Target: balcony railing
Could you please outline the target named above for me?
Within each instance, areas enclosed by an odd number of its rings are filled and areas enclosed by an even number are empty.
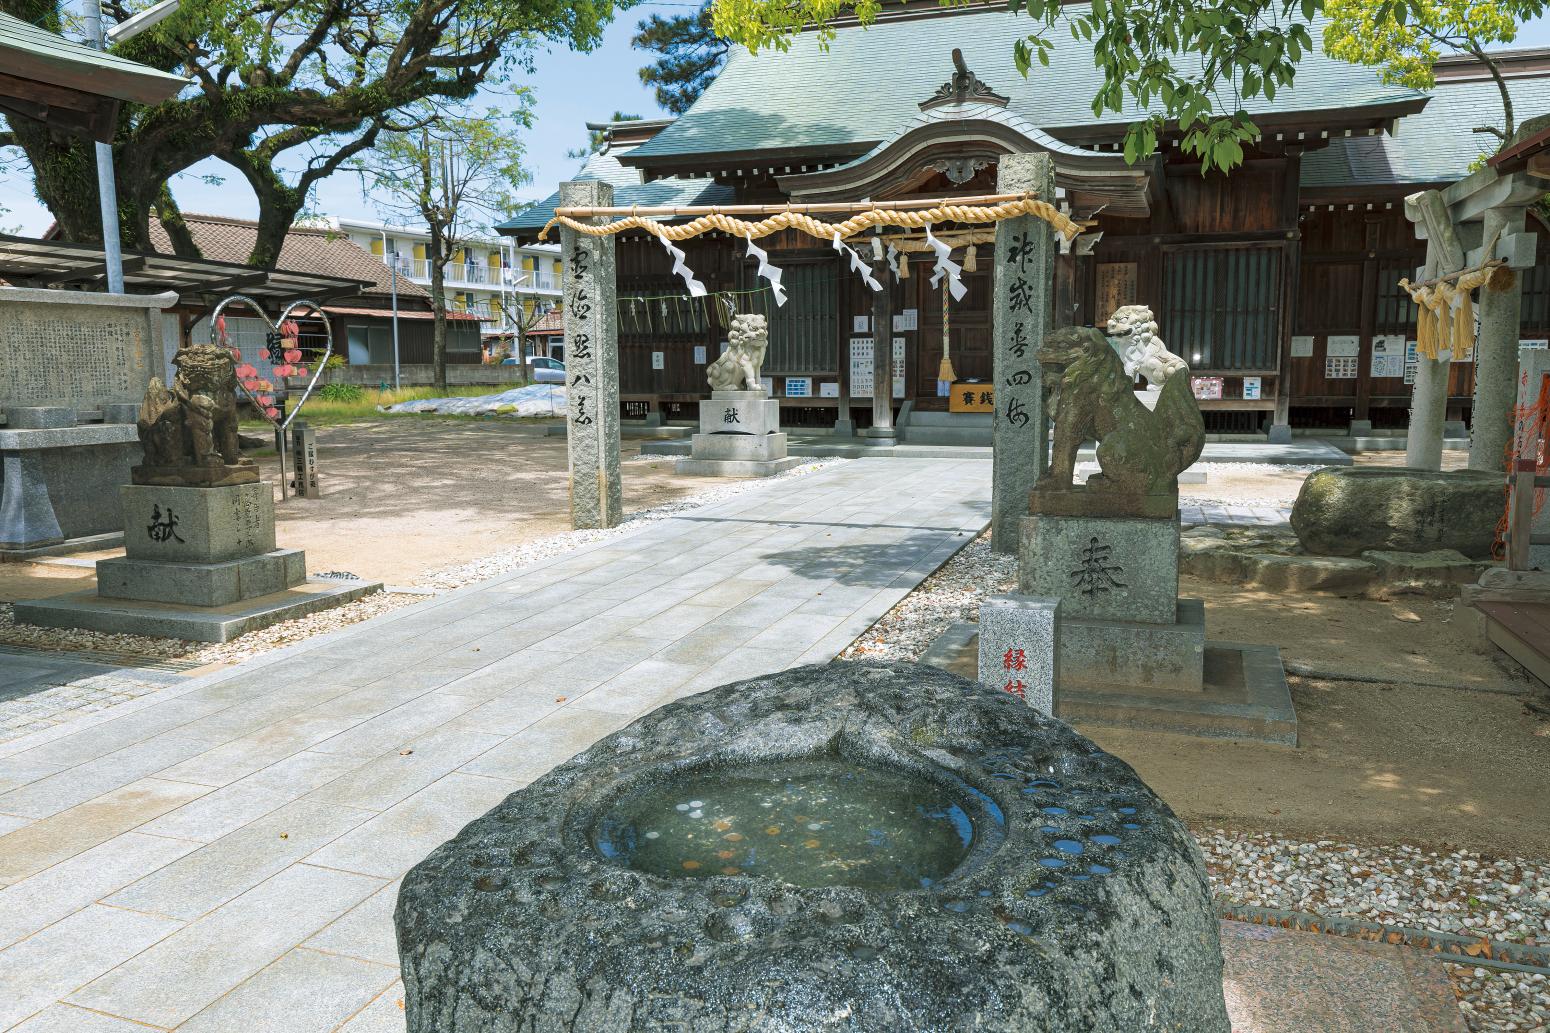
[[[551,273],[467,263],[448,263],[444,270],[444,281],[449,285],[466,285],[519,290],[523,287],[548,291],[560,291],[559,278]],[[424,259],[416,259],[400,256],[397,263],[400,274],[420,283],[429,283],[431,277],[430,262]],[[393,264],[384,258],[386,264]]]

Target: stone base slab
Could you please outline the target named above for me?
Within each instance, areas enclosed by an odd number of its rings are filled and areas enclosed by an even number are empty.
[[[276,550],[273,488],[265,482],[217,487],[126,485],[120,489],[124,518],[126,554],[131,558],[165,562],[214,563],[259,555]]]
[[[1204,687],[1202,692],[1153,692],[1115,688],[1062,687],[1059,717],[1070,722],[1155,730],[1200,737],[1245,740],[1289,746],[1297,745],[1298,721],[1277,647],[1209,641],[1205,644]],[[922,661],[969,677],[976,672],[978,660],[978,626],[967,623],[952,624],[925,652]]]
[[[758,435],[726,434],[694,434],[691,441],[691,456],[696,459],[713,460],[776,461],[787,457],[787,435],[781,432]]]
[[[1171,624],[1175,623],[1178,591],[1179,525],[1176,510],[1170,519],[1070,516],[1035,514],[1023,517],[1019,550],[1019,593],[1026,595],[1061,599],[1063,619],[1079,618]]]
[[[80,628],[107,633],[132,634],[220,643],[261,628],[347,603],[382,588],[382,582],[308,582],[292,589],[220,607],[196,608],[136,600],[104,598],[93,592],[80,592],[44,599],[17,602],[14,607],[15,619],[20,623],[59,628]]]
[[[305,553],[300,550],[282,549],[252,557],[209,564],[157,562],[122,557],[99,561],[96,566],[98,594],[107,598],[144,600],[192,606],[211,607],[223,606],[293,588],[306,580]]]
[[[123,544],[123,532],[109,532],[101,534],[91,535],[68,539],[57,543],[32,547],[14,548],[0,543],[0,561],[26,561],[39,557],[53,556],[120,548]]]
[[[162,466],[140,465],[131,470],[131,483],[138,485],[203,487],[223,487],[257,482],[259,478],[258,466],[251,459],[240,463],[215,466]]]
[[[1138,691],[1198,692],[1202,691],[1205,636],[1204,602],[1197,599],[1179,599],[1177,605],[1177,623],[1165,625],[1063,616],[1060,621],[1058,654],[1063,688],[1123,686]]]
[[[675,473],[686,475],[738,477],[765,477],[780,473],[800,465],[804,460],[800,457],[790,456],[768,461],[726,460],[691,458],[681,458],[676,461]]]

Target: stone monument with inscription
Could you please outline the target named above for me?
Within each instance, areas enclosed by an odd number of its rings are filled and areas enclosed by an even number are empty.
[[[117,487],[129,480],[131,468],[140,461],[141,449],[134,423],[139,404],[152,377],[161,372],[164,343],[163,310],[176,303],[177,295],[133,296],[58,290],[0,288],[0,485],[0,556],[20,557],[116,545],[123,523],[117,504]]]
[[[137,429],[146,461],[132,470],[132,483],[117,490],[123,514],[125,556],[97,561],[97,590],[16,603],[14,616],[21,623],[222,642],[256,629],[356,599],[382,586],[365,580],[308,582],[303,551],[277,548],[272,487],[260,480],[256,463],[240,455],[237,445],[234,361],[230,350],[204,343],[179,350],[173,361],[178,372],[170,389],[153,376],[140,407]]]
[[[1277,649],[1206,642],[1204,603],[1179,597],[1178,475],[1198,459],[1206,435],[1184,360],[1157,347],[1148,354],[1148,376],[1159,389],[1152,409],[1137,398],[1123,358],[1100,330],[1082,326],[1046,334],[1036,353],[1048,402],[1055,415],[1050,466],[1029,497],[1019,548],[1019,588],[1035,641],[1050,642],[1047,626],[1054,619],[1058,693],[1052,699],[1059,716],[1212,734],[1208,727],[1233,727],[1249,736],[1286,742],[1286,717],[1292,710]],[[993,662],[1008,631],[981,618],[980,680],[999,685],[1006,673]],[[1074,484],[1078,448],[1095,439],[1100,471]],[[1003,603],[995,612],[1001,625],[1019,615]],[[1233,715],[1238,725],[1219,721],[1225,713]]]
[[[769,340],[766,318],[758,314],[735,314],[730,319],[727,350],[707,367],[707,378],[712,391],[711,398],[700,402],[700,432],[692,436],[691,455],[676,462],[677,473],[722,476],[769,476],[797,465],[800,458],[787,456],[787,435],[780,430],[779,401],[766,395],[759,375]]]

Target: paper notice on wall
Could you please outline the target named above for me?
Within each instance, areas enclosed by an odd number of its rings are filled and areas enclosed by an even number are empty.
[[[869,337],[851,337],[850,342],[850,393],[852,397],[871,397],[873,382],[873,365],[872,361],[873,339]]]
[[[1326,356],[1325,365],[1325,379],[1356,379],[1358,375],[1358,367],[1359,361],[1356,357],[1346,356]]]
[[[1356,335],[1329,335],[1326,340],[1326,356],[1343,357],[1360,356],[1360,337]]]
[[[1380,336],[1373,339],[1370,363],[1370,375],[1374,378],[1397,378],[1404,376],[1405,366],[1405,340],[1403,336]]]
[[[1197,377],[1191,379],[1191,384],[1194,395],[1198,400],[1220,400],[1223,396],[1224,377]]]
[[[811,379],[806,377],[785,377],[785,397],[811,397]]]
[[[1291,357],[1313,357],[1313,344],[1314,338],[1310,336],[1292,336],[1291,341]]]
[[[774,387],[773,378],[769,377],[761,377],[761,386],[764,393],[767,397],[774,397]]]
[[[1417,342],[1412,340],[1406,342],[1404,363],[1403,382],[1408,385],[1413,385],[1415,382],[1418,363]]]
[[[864,315],[853,316],[852,323],[852,333],[866,333],[870,331],[870,316]]]
[[[1261,398],[1262,386],[1262,377],[1244,377],[1242,383],[1242,397],[1246,400],[1257,400]]]
[[[707,349],[705,345],[694,346],[694,363],[700,365],[706,364],[707,360]]]
[[[652,369],[660,371],[665,369],[665,353],[660,351],[652,351]]]
[[[908,308],[892,316],[892,328],[894,332],[909,331],[914,331],[918,329],[918,309]]]
[[[825,398],[839,398],[839,386],[838,382],[830,382],[826,381],[819,384],[819,396]]]
[[[1521,348],[1545,349],[1550,348],[1550,340],[1544,339],[1522,339],[1519,343]]]
[[[895,336],[892,340],[892,398],[903,398],[905,389],[905,338]]]

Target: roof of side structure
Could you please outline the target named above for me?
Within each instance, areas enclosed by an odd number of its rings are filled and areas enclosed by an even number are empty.
[[[1394,134],[1332,140],[1329,147],[1303,156],[1300,184],[1304,189],[1379,186],[1451,182],[1468,174],[1471,164],[1497,147],[1496,137],[1471,132],[1475,126],[1500,123],[1502,116],[1500,93],[1492,81],[1438,82],[1425,109],[1401,119]],[[1550,77],[1509,79],[1518,125],[1534,116],[1550,112]]]
[[[581,169],[571,177],[570,181],[602,181],[614,186],[614,205],[667,206],[713,205],[731,203],[735,197],[733,189],[705,179],[668,178],[642,184],[640,171],[624,167],[618,160],[619,151],[615,149],[590,155]],[[502,233],[533,232],[544,226],[552,217],[559,204],[558,191],[495,227]]]

